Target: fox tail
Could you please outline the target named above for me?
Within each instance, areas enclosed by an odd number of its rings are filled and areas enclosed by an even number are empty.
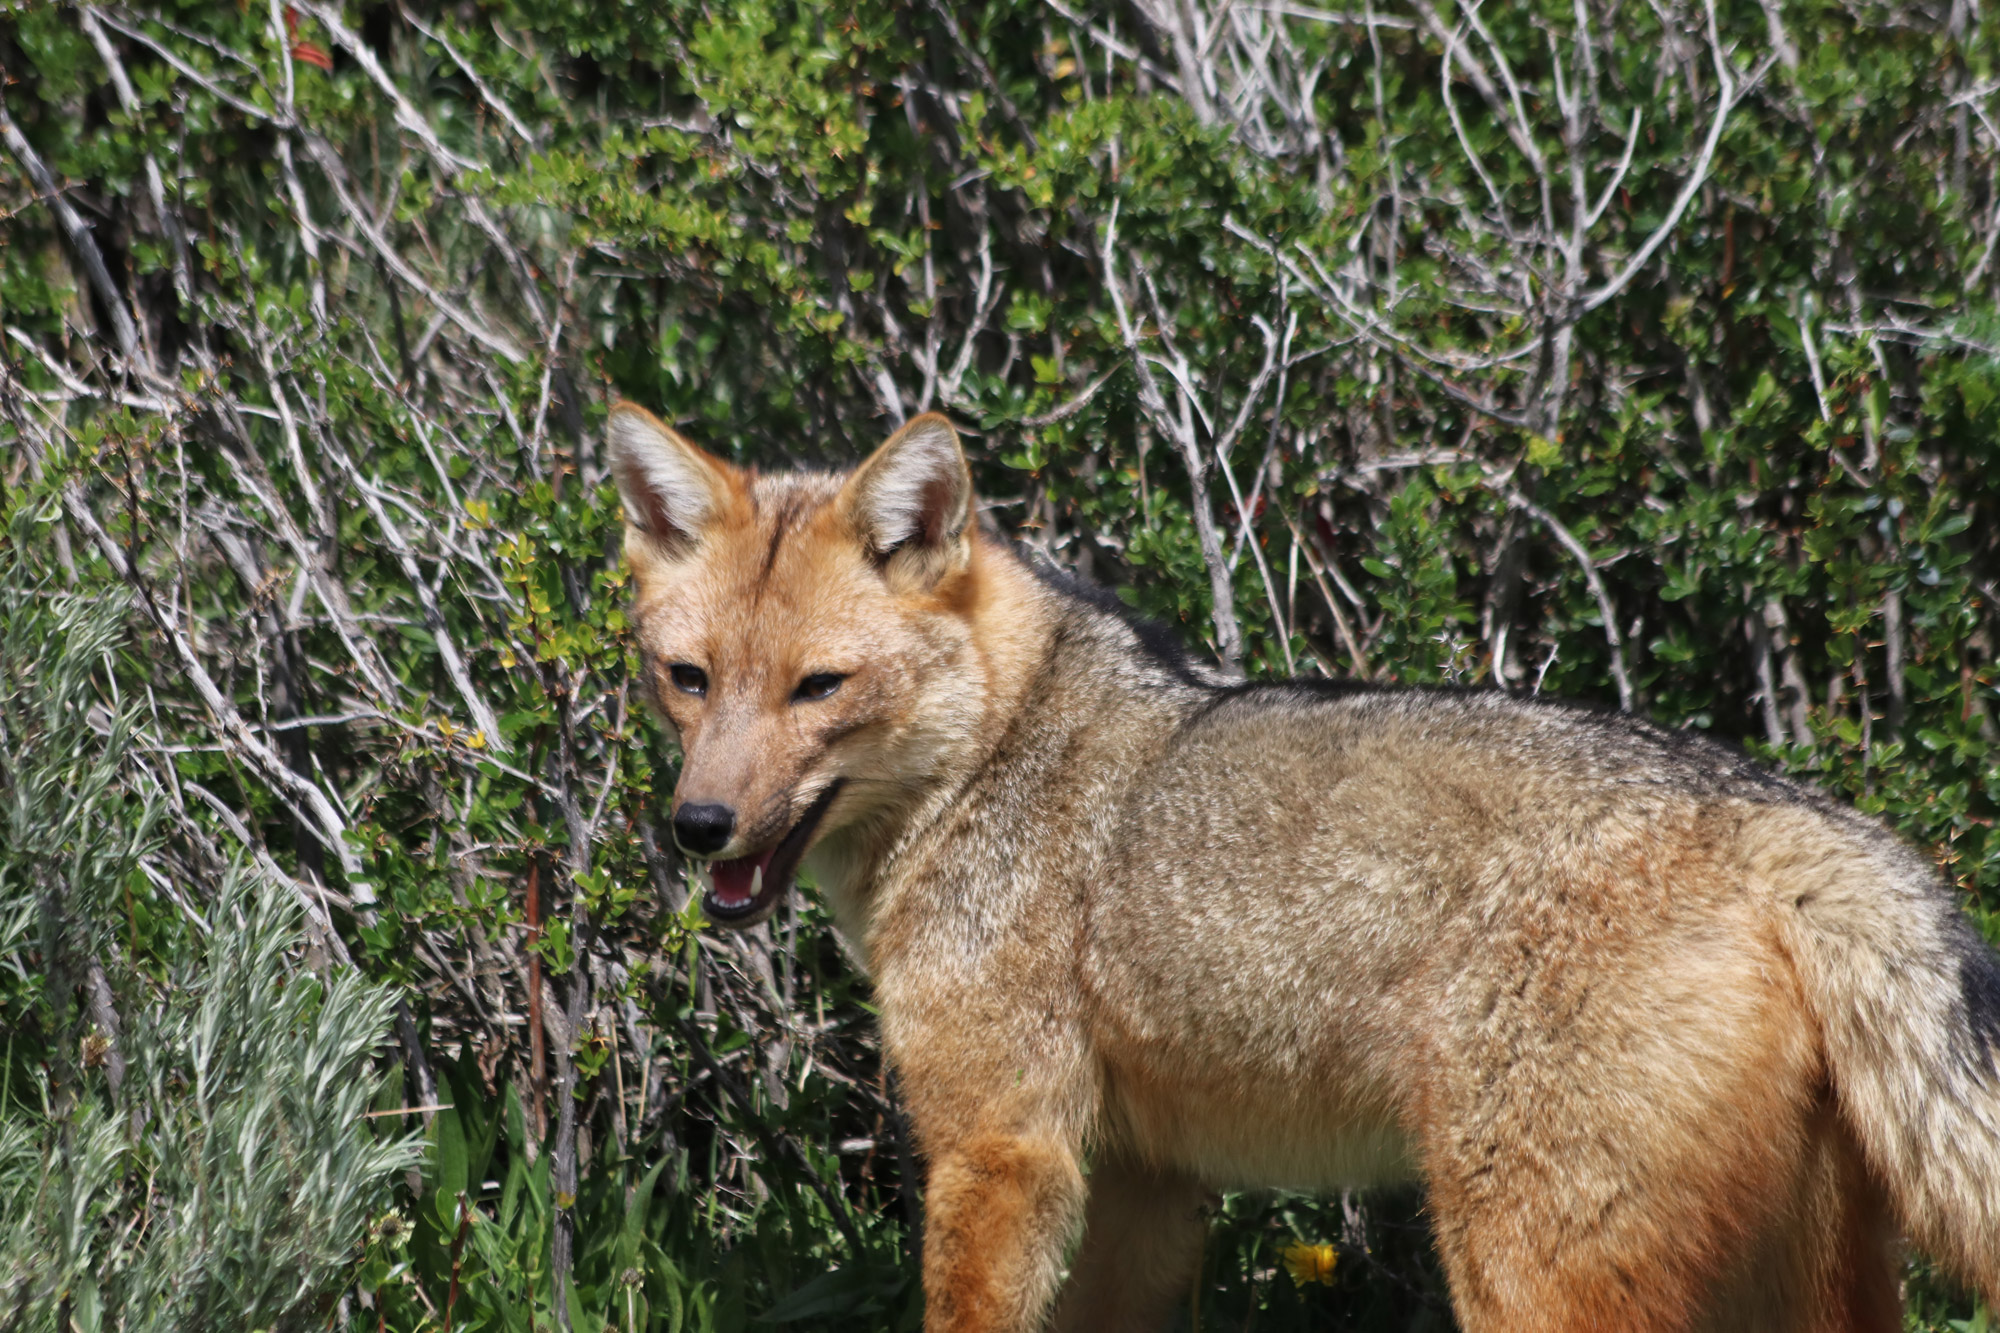
[[[1753,840],[1752,871],[1773,893],[1783,940],[1820,1028],[1840,1112],[1912,1236],[1926,1251],[1976,1285],[1991,1303],[2000,1304],[2000,989],[2000,959],[1957,906],[1934,866],[1859,814],[1793,809],[1768,815],[1777,825]]]

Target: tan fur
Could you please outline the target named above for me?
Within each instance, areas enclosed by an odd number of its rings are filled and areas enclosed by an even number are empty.
[[[2000,1297],[2000,1100],[1991,1047],[2000,1026],[2000,972],[1925,865],[1876,824],[1707,743],[1635,722],[1491,694],[1230,687],[975,531],[963,465],[940,417],[913,421],[852,477],[759,474],[643,451],[693,449],[629,406],[613,419],[641,634],[660,704],[686,750],[677,801],[723,802],[745,813],[726,856],[751,855],[783,838],[819,793],[834,791],[807,860],[879,992],[883,1033],[930,1168],[925,1276],[929,1329],[1035,1330],[1047,1316],[1066,1244],[1085,1233],[1057,1326],[1069,1330],[1159,1327],[1191,1274],[1208,1189],[1424,1181],[1460,1324],[1468,1330],[1895,1329],[1894,1223]],[[700,665],[712,686],[698,699],[664,682],[672,662]],[[846,677],[830,698],[802,704],[790,692],[816,670]]]
[[[1095,1164],[1090,1176],[1083,1242],[1063,1291],[1051,1326],[1059,1333],[1145,1333],[1165,1326],[1177,1300],[1188,1293],[1188,1275],[1199,1261],[1207,1224],[1207,1212],[1218,1200],[1194,1178],[1109,1156]]]

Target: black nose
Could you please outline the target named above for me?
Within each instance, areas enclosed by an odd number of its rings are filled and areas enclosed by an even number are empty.
[[[708,855],[718,850],[728,842],[734,827],[734,811],[721,803],[685,804],[674,816],[673,827],[677,841],[684,850],[697,855]]]

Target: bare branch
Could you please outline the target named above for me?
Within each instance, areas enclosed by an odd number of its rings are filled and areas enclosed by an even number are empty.
[[[1507,503],[1544,525],[1579,563],[1598,607],[1611,657],[1611,670],[1619,695],[1621,712],[1632,712],[1635,706],[1635,695],[1625,663],[1622,637],[1618,628],[1615,609],[1599,572],[1587,549],[1568,528],[1546,511],[1510,487],[1502,492]]]

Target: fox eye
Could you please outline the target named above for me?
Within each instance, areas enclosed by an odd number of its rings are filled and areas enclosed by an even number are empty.
[[[708,687],[708,679],[705,672],[699,668],[685,663],[674,663],[668,671],[674,687],[685,693],[698,696],[704,696]]]
[[[844,680],[845,676],[835,673],[818,673],[804,677],[796,689],[793,697],[795,701],[815,701],[824,699],[833,694]]]

